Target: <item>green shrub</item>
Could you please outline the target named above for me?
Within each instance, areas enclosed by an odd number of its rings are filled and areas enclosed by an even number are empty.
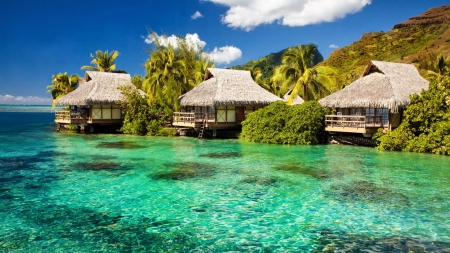
[[[381,150],[400,150],[412,152],[429,153],[450,155],[450,78],[446,77],[441,81],[436,80],[430,83],[429,89],[422,91],[420,95],[410,95],[411,103],[405,110],[403,120],[400,126],[393,131],[381,136],[377,140],[378,144],[377,148]]]
[[[161,128],[158,133],[159,136],[177,136],[178,134],[177,130],[175,129],[177,128]]]
[[[171,131],[163,130],[161,125],[169,119],[171,115],[171,112],[165,111],[163,106],[158,101],[154,101],[152,104],[148,104],[148,97],[139,93],[138,90],[129,86],[125,86],[120,88],[126,99],[120,102],[120,104],[124,112],[124,120],[122,128],[120,129],[124,134],[144,135],[157,136],[161,135],[168,136],[173,136]]]
[[[253,142],[284,144],[315,144],[319,143],[319,137],[323,132],[324,117],[327,111],[316,101],[309,101],[300,105],[288,106],[285,102],[279,101],[272,104],[264,108],[249,114],[245,121],[242,122],[242,132],[239,137],[240,139]]]

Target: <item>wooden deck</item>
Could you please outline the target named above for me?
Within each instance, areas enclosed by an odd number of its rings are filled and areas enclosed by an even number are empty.
[[[377,132],[378,128],[384,128],[382,121],[382,116],[370,116],[348,115],[325,115],[325,131],[332,132],[358,133],[367,134],[372,134]]]
[[[120,124],[122,123],[122,119],[93,119],[92,117],[85,115],[79,114],[81,113],[76,111],[62,110],[57,110],[59,111],[55,111],[55,122],[59,124],[66,124],[81,125],[102,124]]]
[[[185,127],[197,129],[200,129],[202,126],[203,117],[205,113],[173,112],[173,121],[172,125],[179,127]],[[206,113],[206,115],[205,129],[233,129],[240,126],[241,121],[233,122],[216,122],[215,113]]]

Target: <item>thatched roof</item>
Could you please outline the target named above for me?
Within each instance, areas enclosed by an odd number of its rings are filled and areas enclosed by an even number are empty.
[[[266,105],[281,99],[262,88],[254,82],[249,71],[212,68],[208,68],[205,74],[204,81],[193,89],[180,97],[180,105],[185,106],[210,106],[233,105],[237,106],[252,105]]]
[[[304,101],[298,94],[293,100],[291,104],[292,105],[300,104],[304,103]],[[287,102],[293,90],[292,89],[290,90],[283,96],[283,100]]]
[[[362,77],[343,89],[324,98],[318,101],[322,106],[332,108],[387,108],[394,112],[398,112],[399,109],[406,106],[410,103],[409,95],[414,94],[418,94],[424,89],[428,89],[429,82],[422,78],[414,65],[410,64],[393,63],[377,61],[372,61],[366,68],[363,73]]]
[[[116,103],[123,99],[123,96],[121,92],[117,87],[131,84],[131,78],[129,74],[86,71],[85,80],[81,82],[78,88],[55,101],[57,105],[111,105]]]

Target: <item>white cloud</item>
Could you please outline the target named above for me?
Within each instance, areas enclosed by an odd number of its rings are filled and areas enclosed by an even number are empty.
[[[371,3],[372,0],[205,0],[230,7],[222,18],[222,22],[233,28],[240,28],[249,31],[261,24],[269,24],[275,22],[288,26],[303,26],[311,24],[316,24],[324,22],[331,22],[337,19],[342,18],[349,14],[355,13],[359,11],[365,6]]]
[[[157,35],[155,32],[157,39],[161,44],[161,45],[166,47],[170,44],[171,45],[176,49],[178,46],[177,36],[173,35],[169,36],[163,35]],[[202,49],[206,44],[206,42],[201,40],[198,35],[197,33],[191,34],[187,33],[185,37],[186,40],[190,46],[194,46],[199,45]],[[150,44],[154,43],[155,39],[150,35],[148,35],[145,39],[145,43]]]
[[[192,16],[191,14],[191,18],[195,20],[195,19],[203,17],[203,15],[198,11],[196,11]]]
[[[231,64],[229,63],[238,59],[242,56],[242,52],[239,48],[232,46],[225,46],[219,48],[215,47],[213,51],[210,53],[208,53],[212,60],[218,64]]]
[[[45,98],[34,96],[29,96],[25,97],[21,96],[3,95],[0,95],[0,104],[51,104],[52,101],[51,98]]]
[[[334,49],[339,48],[339,46],[335,44],[332,44],[328,47]]]
[[[211,58],[211,60],[218,64],[218,65],[223,64],[229,64],[233,61],[237,60],[242,56],[242,52],[239,48],[232,46],[227,46],[221,47],[215,47],[212,52],[205,52],[205,54]],[[173,35],[169,36],[162,35],[160,36],[155,34],[157,38],[161,45],[167,47],[170,43],[175,49],[178,47],[177,36]],[[206,46],[206,42],[201,40],[197,33],[191,34],[188,33],[185,37],[186,41],[192,46],[195,45],[199,45],[202,49]],[[148,35],[145,39],[145,43],[150,44],[155,42],[152,36]]]

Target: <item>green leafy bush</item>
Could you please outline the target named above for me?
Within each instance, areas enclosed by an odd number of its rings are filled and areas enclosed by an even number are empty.
[[[288,106],[285,102],[279,101],[272,104],[264,108],[249,114],[245,121],[242,122],[242,132],[239,137],[240,139],[253,142],[284,144],[315,144],[319,143],[319,137],[323,132],[324,117],[327,112],[317,101],[309,101],[300,105]]]
[[[124,111],[124,120],[122,128],[120,130],[124,133],[129,134],[140,135],[163,136],[174,136],[177,134],[176,129],[166,129],[161,126],[167,121],[170,116],[165,111],[163,106],[162,106],[156,101],[149,105],[147,95],[143,95],[136,89],[129,86],[120,87],[125,98],[120,104]]]
[[[450,78],[446,77],[441,81],[436,80],[431,82],[428,90],[422,91],[420,95],[411,95],[411,103],[404,112],[404,118],[400,126],[393,131],[383,135],[377,139],[378,143],[378,149],[383,150],[393,150],[426,153],[430,153],[450,155]]]

